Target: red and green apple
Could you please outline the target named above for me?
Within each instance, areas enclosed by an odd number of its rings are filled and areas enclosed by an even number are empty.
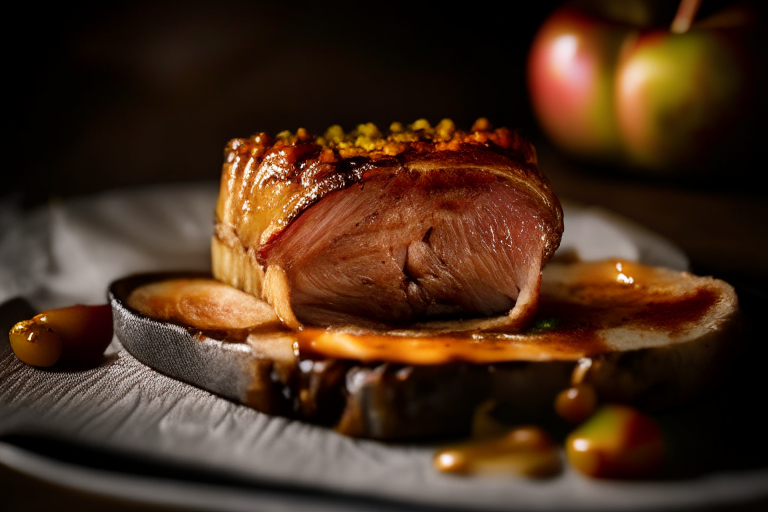
[[[735,5],[681,28],[679,21],[681,8],[671,29],[670,10],[654,0],[629,0],[614,2],[607,0],[583,0],[565,3],[545,21],[533,41],[528,60],[528,84],[533,110],[543,130],[558,146],[577,156],[609,162],[621,162],[634,167],[664,172],[694,170],[727,160],[749,135],[745,131],[754,128],[758,50],[755,44],[755,13],[745,6]]]

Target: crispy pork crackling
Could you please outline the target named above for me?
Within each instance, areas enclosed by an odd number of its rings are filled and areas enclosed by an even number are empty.
[[[406,128],[394,123],[386,136],[370,123],[346,134],[337,127],[328,130],[324,137],[312,137],[303,130],[273,138],[263,132],[248,139],[233,139],[227,146],[212,247],[213,275],[218,279],[268,301],[287,326],[365,325],[375,327],[421,324],[423,328],[450,330],[522,329],[534,315],[538,299],[541,269],[558,247],[563,229],[562,209],[547,179],[539,172],[534,147],[516,133],[505,128],[494,129],[482,118],[467,132],[458,130],[446,119],[433,128],[421,120]]]

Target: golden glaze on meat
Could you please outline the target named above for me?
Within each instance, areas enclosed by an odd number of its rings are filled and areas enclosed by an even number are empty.
[[[492,178],[495,188],[508,188],[534,206],[539,227],[536,236],[542,239],[531,262],[536,268],[517,283],[521,297],[516,289],[506,294],[511,299],[528,303],[529,312],[518,311],[518,323],[522,323],[535,313],[540,269],[552,255],[559,244],[563,227],[561,207],[549,183],[539,171],[533,146],[514,132],[504,128],[492,129],[487,120],[479,119],[470,131],[457,130],[449,120],[442,120],[434,129],[423,119],[405,128],[395,122],[385,136],[371,123],[345,134],[339,127],[332,127],[321,137],[312,136],[302,129],[293,134],[285,132],[274,138],[261,132],[248,139],[233,139],[227,146],[219,199],[216,210],[216,224],[212,250],[214,275],[219,279],[270,301],[286,324],[296,328],[302,323],[293,310],[291,296],[297,280],[296,262],[270,261],[270,254],[280,254],[280,245],[288,227],[314,205],[333,193],[347,190],[354,185],[362,192],[366,185],[380,187],[404,173],[414,176],[434,176],[438,178],[413,182],[424,183],[442,179],[455,181],[465,175],[472,183],[459,183],[459,191],[473,186],[489,188],[483,183]],[[321,224],[334,237],[334,225]],[[376,323],[386,322],[386,318],[375,318]],[[433,201],[427,207],[443,204]],[[437,300],[427,296],[426,302]]]

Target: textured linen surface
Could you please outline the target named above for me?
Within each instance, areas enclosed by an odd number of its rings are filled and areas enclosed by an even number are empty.
[[[432,446],[389,444],[343,437],[327,429],[277,417],[271,417],[163,375],[137,361],[114,339],[101,366],[85,371],[40,370],[21,363],[11,352],[6,332],[0,333],[0,434],[38,434],[158,461],[193,467],[256,482],[270,482],[413,503],[495,510],[576,510],[639,509],[710,504],[758,495],[766,482],[766,473],[722,474],[680,483],[629,482],[613,483],[586,480],[568,469],[559,477],[539,482],[518,478],[459,478],[436,473],[431,467]],[[40,309],[74,303],[106,303],[106,288],[112,280],[131,273],[157,270],[208,269],[212,214],[217,191],[214,182],[179,187],[142,189],[111,193],[55,205],[23,216],[5,209],[0,226],[11,226],[0,235],[0,303],[20,294]],[[675,247],[651,233],[605,211],[568,205],[565,210],[566,232],[563,243],[590,260],[613,256],[684,269],[688,261]]]

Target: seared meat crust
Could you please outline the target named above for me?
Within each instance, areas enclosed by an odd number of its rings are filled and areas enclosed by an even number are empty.
[[[447,120],[432,128],[422,120],[406,129],[395,125],[386,137],[370,124],[346,134],[333,127],[322,137],[313,137],[303,130],[274,138],[262,133],[247,139],[233,139],[227,146],[212,249],[214,275],[219,279],[269,301],[287,326],[357,324],[372,326],[405,325],[428,321],[427,326],[440,329],[519,328],[535,313],[541,269],[558,247],[563,228],[561,206],[546,178],[538,170],[534,146],[507,128],[493,129],[482,119],[468,132],[458,130]],[[469,323],[454,321],[474,317]]]

